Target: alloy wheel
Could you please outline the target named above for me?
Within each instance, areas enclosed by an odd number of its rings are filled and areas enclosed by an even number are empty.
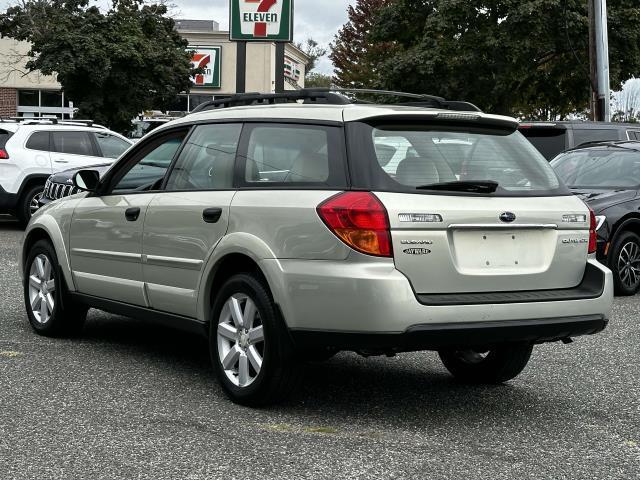
[[[263,327],[259,312],[253,300],[246,295],[238,293],[231,296],[225,303],[220,314],[217,329],[218,356],[227,377],[233,384],[239,387],[246,387],[252,384],[258,376],[262,367],[265,343]]]
[[[42,190],[41,192],[37,193],[31,200],[29,204],[29,211],[31,216],[40,208],[39,203],[39,202],[42,197],[44,193]]]
[[[629,289],[634,289],[640,282],[640,246],[634,242],[628,242],[622,248],[619,255],[617,265],[618,273],[620,280],[625,287]]]
[[[31,265],[28,281],[29,283],[29,300],[30,306],[33,316],[39,324],[43,324],[47,323],[53,313],[55,305],[55,290],[56,288],[52,263],[46,255],[40,254],[35,257]]]

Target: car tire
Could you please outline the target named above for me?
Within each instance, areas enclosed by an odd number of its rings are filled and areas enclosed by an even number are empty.
[[[212,365],[226,394],[236,403],[248,406],[262,406],[275,403],[285,398],[297,384],[299,377],[299,364],[285,325],[274,302],[266,283],[259,275],[248,273],[235,275],[227,280],[218,291],[212,308],[209,339]]]
[[[16,213],[18,220],[21,225],[26,226],[31,218],[31,217],[39,207],[38,201],[44,191],[44,185],[37,185],[28,187],[21,197],[17,209]]]
[[[33,245],[27,256],[24,268],[24,298],[29,322],[36,333],[45,336],[53,337],[75,335],[82,330],[88,309],[84,306],[73,302],[69,297],[59,265],[55,250],[50,242],[46,240],[40,240]]]
[[[505,382],[514,378],[521,373],[528,363],[533,349],[533,345],[520,343],[505,345],[484,351],[480,349],[452,349],[439,351],[439,355],[444,365],[451,374],[458,380],[465,383],[486,384],[497,384]]]
[[[635,295],[640,288],[640,237],[635,233],[626,231],[619,234],[614,240],[609,255],[609,266],[613,273],[614,281],[614,290],[616,295],[625,296]]]

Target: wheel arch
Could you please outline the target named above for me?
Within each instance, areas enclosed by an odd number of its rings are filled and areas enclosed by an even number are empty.
[[[612,230],[609,241],[612,244],[622,232],[631,231],[640,237],[640,215],[635,213],[631,213],[621,218],[618,222],[617,222]]]
[[[24,267],[29,252],[32,246],[39,240],[47,240],[54,246],[58,260],[58,265],[64,277],[68,290],[76,291],[71,271],[69,259],[65,246],[62,233],[57,223],[53,218],[44,215],[39,217],[35,223],[30,224],[26,231],[20,256],[20,274],[23,275]]]
[[[215,248],[205,265],[198,292],[198,306],[197,313],[199,320],[209,323],[209,313],[212,307],[215,293],[225,280],[234,274],[247,272],[259,275],[264,281],[270,293],[277,305],[279,296],[276,286],[276,278],[269,270],[263,259],[268,258],[274,259],[273,251],[260,239],[250,234],[240,233],[229,235],[223,238]]]
[[[34,186],[39,185],[45,186],[46,181],[50,176],[50,174],[33,174],[26,176],[23,180],[19,190],[18,189],[17,197],[19,201],[22,201],[23,196],[28,189]]]

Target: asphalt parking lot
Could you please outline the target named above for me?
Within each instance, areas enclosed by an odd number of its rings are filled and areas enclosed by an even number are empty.
[[[0,218],[0,479],[45,478],[153,478],[157,479],[260,478],[573,479],[640,479],[640,298],[617,298],[609,329],[599,336],[579,339],[571,345],[552,344],[538,347],[525,373],[504,387],[471,387],[455,384],[433,353],[404,354],[393,358],[362,358],[346,352],[325,363],[309,365],[304,384],[286,404],[256,411],[234,405],[225,398],[210,369],[206,344],[199,338],[92,310],[82,337],[55,341],[34,335],[25,317],[16,260],[22,233],[13,222]]]

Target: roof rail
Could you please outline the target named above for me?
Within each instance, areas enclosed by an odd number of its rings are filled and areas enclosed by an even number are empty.
[[[36,124],[70,125],[100,128],[106,129],[104,125],[95,124],[93,120],[87,119],[60,119],[56,117],[45,117],[1,117],[0,122],[7,122],[18,123],[27,125]]]
[[[405,98],[409,101],[389,103],[391,105],[411,106],[426,108],[437,108],[460,111],[470,111],[481,112],[479,108],[471,103],[459,101],[449,101],[437,96],[392,91],[368,89],[328,88],[310,88],[280,93],[248,93],[232,95],[228,97],[203,103],[190,112],[195,113],[204,111],[241,106],[281,104],[299,102],[306,104],[326,104],[333,105],[370,104],[375,102],[358,100],[352,97],[362,94]]]

